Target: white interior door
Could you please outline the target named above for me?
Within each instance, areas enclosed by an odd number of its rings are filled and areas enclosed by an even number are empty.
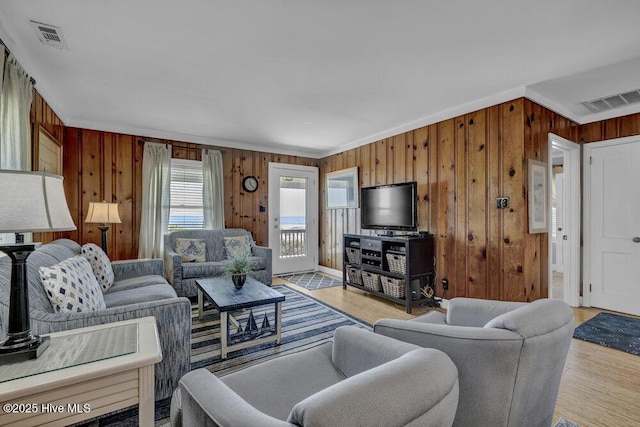
[[[554,226],[555,235],[552,234],[555,246],[553,264],[554,271],[563,272],[564,258],[564,212],[565,210],[563,205],[564,201],[564,173],[557,173],[555,176],[555,222]]]
[[[312,167],[273,163],[269,163],[269,240],[273,253],[273,274],[307,271],[316,271],[318,263],[318,208],[319,191],[318,186],[318,168]]]
[[[581,231],[581,190],[580,167],[581,145],[553,134],[549,134],[549,159],[552,159],[553,164],[562,165],[561,179],[556,183],[557,192],[561,193],[556,201],[559,208],[555,218],[560,224],[553,230],[554,222],[549,221],[549,251],[550,257],[554,256],[554,247],[557,261],[562,265],[558,271],[552,259],[549,263],[548,281],[550,297],[560,299],[575,307],[580,305]],[[552,167],[549,171],[549,180],[552,180]],[[552,203],[548,203],[551,211]]]
[[[585,240],[588,250],[585,256],[585,294],[590,296],[589,305],[632,314],[640,315],[640,222],[638,218],[640,211],[640,140],[636,137],[585,145],[585,180],[588,184],[588,192],[585,202],[585,209],[588,219]]]

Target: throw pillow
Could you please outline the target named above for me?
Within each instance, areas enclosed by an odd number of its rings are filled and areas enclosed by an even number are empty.
[[[224,237],[224,242],[225,250],[227,258],[232,258],[240,256],[251,256],[252,253],[251,249],[253,245],[253,241],[251,237],[247,235],[231,237]]]
[[[40,274],[44,288],[54,309],[57,313],[94,311],[106,308],[103,296],[90,264],[84,256],[78,255],[49,267],[39,267]]]
[[[92,243],[89,243],[82,246],[82,254],[89,262],[92,268],[94,275],[103,291],[107,291],[114,283],[114,272],[110,261],[106,253],[97,245]]]
[[[181,256],[182,262],[206,262],[206,244],[204,239],[198,239],[176,238],[176,253]]]

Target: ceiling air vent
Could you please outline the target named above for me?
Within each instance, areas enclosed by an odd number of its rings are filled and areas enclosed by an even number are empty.
[[[628,105],[640,102],[640,89],[627,92],[586,101],[581,103],[590,110],[595,113],[601,112]]]
[[[60,49],[64,49],[69,50],[69,47],[63,34],[60,28],[58,27],[33,21],[30,22],[37,34],[39,39],[43,44],[54,47]]]

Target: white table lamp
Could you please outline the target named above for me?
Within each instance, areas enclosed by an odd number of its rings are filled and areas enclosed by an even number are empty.
[[[121,223],[118,211],[118,203],[111,203],[105,201],[101,202],[90,202],[88,212],[84,223],[97,223],[102,224],[98,227],[102,233],[102,250],[107,254],[108,254],[106,233],[109,228],[106,224],[113,223]]]
[[[65,197],[62,177],[48,173],[6,170],[0,170],[0,233],[46,232],[75,230],[76,228],[69,211]],[[17,244],[0,245],[0,250],[8,255],[12,261],[10,300],[7,339],[0,344],[0,363],[18,358],[33,358],[39,356],[48,345],[48,340],[37,335],[32,335],[30,327],[27,270],[27,258],[41,243],[15,243]]]

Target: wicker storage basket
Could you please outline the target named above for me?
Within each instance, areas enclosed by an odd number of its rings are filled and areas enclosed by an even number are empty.
[[[354,264],[360,264],[361,262],[361,251],[360,249],[347,247],[345,250],[347,254],[347,256],[349,263]]]
[[[362,282],[361,273],[360,269],[351,267],[347,268],[348,273],[348,277],[347,278],[348,282],[362,286]]]
[[[406,274],[406,256],[397,254],[387,253],[386,256],[388,263],[390,272],[401,274]]]
[[[381,292],[382,288],[380,281],[380,275],[371,272],[363,271],[362,274],[362,279],[364,287],[370,290]]]
[[[397,279],[386,276],[380,276],[381,281],[384,293],[393,297],[397,298],[404,299],[406,294],[405,289],[405,279]]]

